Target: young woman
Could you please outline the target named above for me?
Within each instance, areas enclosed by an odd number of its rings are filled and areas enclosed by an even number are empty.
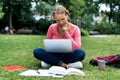
[[[53,19],[57,22],[55,23],[50,25],[50,26],[47,33],[46,38],[49,39],[71,39],[72,43],[72,48],[73,52],[72,52],[65,54],[67,53],[62,53],[58,54],[46,52],[44,49],[40,48],[36,48],[33,53],[35,57],[41,61],[42,61],[51,65],[60,66],[67,68],[70,67],[78,68],[82,68],[83,66],[81,62],[84,58],[85,57],[85,53],[82,49],[81,51],[81,35],[79,27],[69,22],[68,19],[70,18],[70,14],[68,10],[63,6],[61,5],[57,5],[53,10],[52,15]],[[40,65],[44,66],[43,63]]]

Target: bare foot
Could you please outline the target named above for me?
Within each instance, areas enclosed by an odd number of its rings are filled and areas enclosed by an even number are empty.
[[[67,64],[63,63],[60,65],[65,68],[67,68]]]

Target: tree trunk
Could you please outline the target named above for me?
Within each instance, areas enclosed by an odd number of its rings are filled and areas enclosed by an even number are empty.
[[[113,7],[111,2],[110,4],[109,2],[110,6],[110,11],[108,19],[109,17],[109,23],[111,23],[112,15],[113,10],[112,7]]]
[[[12,7],[10,7],[9,16],[9,30],[10,34],[14,34],[14,29],[12,25]]]

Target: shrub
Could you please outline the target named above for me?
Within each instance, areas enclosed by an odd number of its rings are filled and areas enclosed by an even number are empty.
[[[53,22],[53,20],[43,19],[39,19],[41,20],[36,21],[35,27],[33,27],[33,34],[45,34],[47,32],[48,28]]]
[[[81,36],[89,36],[89,32],[86,30],[82,28],[81,29]]]

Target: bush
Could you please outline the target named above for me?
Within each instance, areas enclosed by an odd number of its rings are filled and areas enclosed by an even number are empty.
[[[81,36],[89,36],[89,32],[86,30],[82,28],[81,29]]]
[[[33,34],[45,34],[47,31],[49,27],[54,21],[52,20],[45,19],[41,19],[37,21],[36,22],[35,27],[33,27]]]

